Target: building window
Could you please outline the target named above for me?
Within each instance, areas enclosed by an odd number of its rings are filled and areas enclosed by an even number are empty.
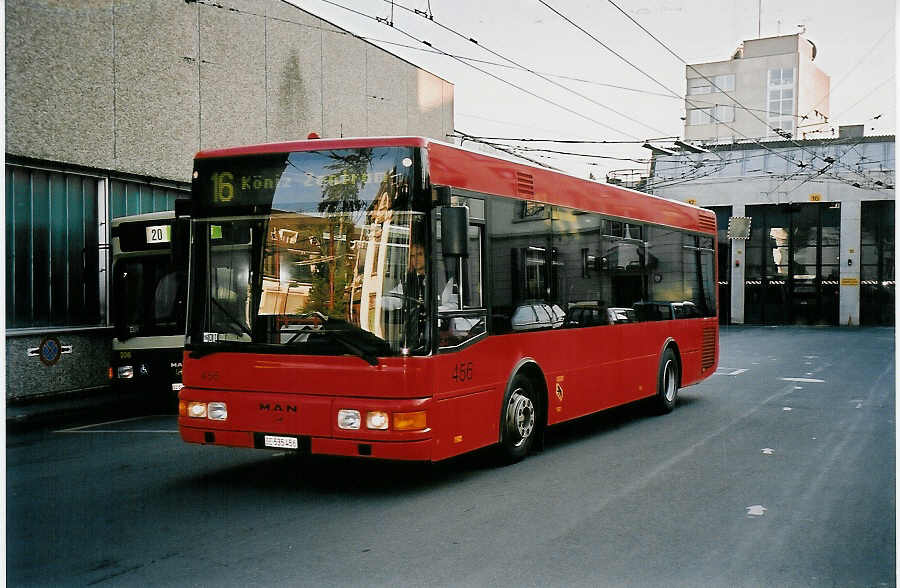
[[[735,111],[734,106],[728,105],[715,105],[715,118],[717,122],[724,123],[733,122],[735,117]]]
[[[696,109],[689,110],[689,125],[695,125],[710,124],[713,123],[712,108],[700,108]]]
[[[728,92],[729,91],[733,91],[735,87],[735,74],[724,74],[715,76],[714,83],[718,91]]]
[[[794,71],[791,67],[781,69],[772,69],[768,70],[767,100],[768,120],[771,134],[787,135],[794,136],[794,100],[795,96]]]
[[[706,94],[711,93],[712,89],[710,83],[705,78],[699,77],[701,78],[689,78],[687,82],[687,95],[693,95]]]
[[[692,78],[688,78],[687,83],[687,95],[693,95],[707,94],[715,92],[729,92],[734,90],[735,84],[735,74],[723,74],[721,75]]]

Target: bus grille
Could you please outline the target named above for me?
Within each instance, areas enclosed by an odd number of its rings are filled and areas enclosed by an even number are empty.
[[[715,361],[716,335],[716,331],[715,327],[708,327],[703,329],[702,338],[702,350],[701,371],[705,371],[714,365]]]
[[[517,195],[523,197],[534,197],[534,180],[532,175],[521,172],[516,172],[516,185]]]
[[[698,225],[701,229],[706,230],[712,232],[716,230],[716,226],[715,217],[709,217],[701,213],[698,218]]]

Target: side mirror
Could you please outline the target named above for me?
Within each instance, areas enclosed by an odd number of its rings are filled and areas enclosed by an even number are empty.
[[[468,257],[468,208],[457,206],[441,206],[441,237],[443,256],[464,257]]]

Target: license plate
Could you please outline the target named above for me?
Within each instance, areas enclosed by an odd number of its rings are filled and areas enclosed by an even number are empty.
[[[296,437],[289,437],[265,435],[264,438],[264,447],[287,449],[298,449],[298,441]]]
[[[171,387],[173,391],[180,391],[183,387],[183,383],[172,383]]]

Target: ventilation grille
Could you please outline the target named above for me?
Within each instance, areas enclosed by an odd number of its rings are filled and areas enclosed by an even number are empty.
[[[716,226],[715,217],[711,217],[701,214],[698,219],[698,225],[701,229],[712,232],[716,231]]]
[[[716,327],[707,327],[703,329],[702,338],[702,351],[701,370],[704,371],[715,365],[716,339]]]
[[[534,180],[532,175],[530,174],[520,172],[516,172],[516,192],[518,196],[525,197],[534,197]]]

